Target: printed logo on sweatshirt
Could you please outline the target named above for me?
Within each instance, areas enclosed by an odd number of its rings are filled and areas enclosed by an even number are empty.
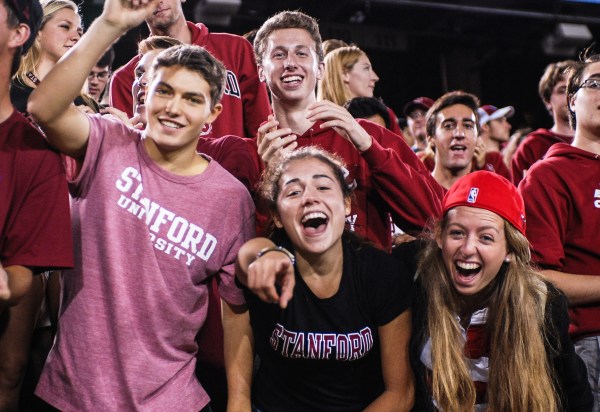
[[[600,208],[600,189],[595,189],[594,196],[594,205],[596,208]]]
[[[140,171],[132,167],[126,167],[116,182],[117,189],[122,193],[117,201],[118,206],[146,223],[150,230],[150,239],[156,249],[163,252],[175,259],[184,261],[188,267],[197,257],[207,262],[217,246],[217,239],[211,234],[206,232],[200,227],[158,204],[147,197],[142,197],[143,188]]]
[[[326,333],[298,332],[290,331],[284,328],[281,324],[277,323],[271,335],[270,342],[272,349],[287,358],[317,359],[322,360],[353,361],[365,357],[373,347],[373,335],[370,328],[366,327],[357,332],[344,334]]]
[[[241,93],[238,81],[236,75],[231,71],[227,70],[227,75],[226,84],[224,92],[225,95],[229,95],[237,98],[241,98]]]

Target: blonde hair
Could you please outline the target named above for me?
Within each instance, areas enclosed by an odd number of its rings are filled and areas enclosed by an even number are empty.
[[[358,61],[365,53],[359,48],[355,46],[349,46],[345,47],[340,47],[332,51],[325,56],[323,78],[319,81],[317,97],[318,100],[329,100],[341,106],[353,97],[343,80],[343,75],[349,72]]]
[[[29,72],[35,72],[41,61],[42,53],[42,48],[39,39],[39,31],[37,36],[31,47],[22,58],[20,65],[14,77],[23,84],[26,84],[27,74]],[[41,6],[42,4],[43,14],[40,31],[44,28],[45,24],[59,11],[66,8],[70,9],[77,13],[79,12],[77,4],[70,0],[40,0]]]
[[[494,279],[494,289],[488,301],[488,316],[486,327],[489,332],[489,343],[491,350],[489,362],[489,381],[487,387],[487,400],[490,411],[526,411],[539,412],[556,411],[560,409],[560,400],[555,387],[555,376],[549,362],[546,342],[553,331],[548,329],[545,319],[548,290],[540,274],[529,265],[530,256],[529,243],[523,234],[505,220],[504,224],[507,247],[512,256],[509,263],[504,263],[506,270]],[[427,313],[426,336],[431,339],[432,381],[432,396],[440,410],[447,412],[473,411],[476,400],[476,391],[464,353],[464,339],[456,315],[460,313],[461,298],[455,289],[442,259],[441,250],[435,241],[431,241],[419,263],[419,276],[427,295]],[[436,235],[440,237],[447,225],[447,217],[436,225]]]

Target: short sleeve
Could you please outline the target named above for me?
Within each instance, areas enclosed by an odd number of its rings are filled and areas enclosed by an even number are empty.
[[[236,237],[228,252],[225,264],[221,269],[219,273],[220,282],[219,285],[219,293],[222,298],[232,305],[242,305],[246,303],[243,291],[236,282],[235,271],[235,263],[238,251],[245,242],[255,236],[255,223],[253,207],[252,212],[250,216],[246,218],[241,231]]]

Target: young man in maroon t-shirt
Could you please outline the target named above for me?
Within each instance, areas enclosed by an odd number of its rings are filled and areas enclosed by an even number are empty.
[[[17,410],[20,387],[26,368],[34,322],[41,304],[42,290],[42,278],[32,275],[48,270],[73,266],[73,256],[67,187],[64,170],[59,155],[52,151],[38,130],[12,106],[9,95],[10,78],[18,66],[21,54],[25,53],[35,38],[41,19],[42,11],[38,0],[0,0],[0,366],[0,410]]]

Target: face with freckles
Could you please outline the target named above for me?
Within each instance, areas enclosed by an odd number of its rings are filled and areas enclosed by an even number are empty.
[[[464,300],[472,306],[476,307],[481,305],[498,274],[505,259],[510,259],[512,254],[508,253],[504,227],[505,223],[502,217],[495,213],[485,209],[465,206],[457,206],[446,213],[447,224],[437,239],[438,246],[442,249],[442,257],[446,271],[454,287]]]
[[[321,254],[332,250],[338,252],[341,247],[341,238],[345,224],[345,218],[350,212],[350,199],[344,197],[340,183],[336,177],[331,166],[316,158],[308,158],[291,160],[286,167],[278,182],[280,190],[276,200],[277,204],[277,212],[274,218],[277,226],[284,229],[298,253]]]

